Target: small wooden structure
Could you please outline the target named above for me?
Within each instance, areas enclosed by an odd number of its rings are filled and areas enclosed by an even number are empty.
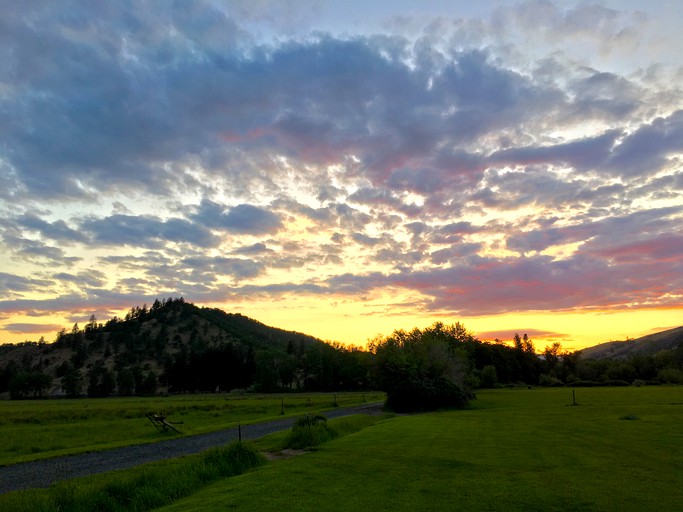
[[[178,433],[181,433],[174,425],[170,423],[164,415],[160,413],[148,413],[146,416],[155,427],[160,431],[166,431],[170,429]]]

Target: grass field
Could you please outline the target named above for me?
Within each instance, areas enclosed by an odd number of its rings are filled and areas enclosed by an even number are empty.
[[[576,391],[577,406],[573,406],[570,389],[497,390],[482,391],[470,410],[395,417],[323,445],[319,450],[287,460],[270,463],[246,474],[220,481],[161,510],[167,512],[238,510],[278,511],[297,510],[384,510],[663,511],[681,510],[683,502],[683,387],[623,388],[583,388]]]
[[[157,441],[178,435],[172,432],[158,432],[146,417],[146,413],[164,413],[171,422],[183,422],[177,427],[185,434],[197,434],[236,426],[239,421],[243,424],[281,417],[283,409],[286,416],[294,416],[335,407],[334,400],[340,407],[384,399],[382,393],[351,393],[329,394],[310,394],[260,395],[181,395],[167,397],[131,398],[0,401],[0,465],[49,457]]]

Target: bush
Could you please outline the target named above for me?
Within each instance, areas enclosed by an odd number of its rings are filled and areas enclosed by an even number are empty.
[[[306,415],[298,419],[283,444],[283,448],[302,449],[315,446],[337,437],[337,433],[328,426],[326,417],[320,415],[312,416]]]
[[[681,370],[674,368],[666,368],[659,371],[657,375],[657,380],[663,383],[678,384],[683,383],[683,373]]]
[[[424,330],[416,329],[410,332],[399,330],[389,337],[373,341],[371,349],[375,354],[375,379],[377,387],[387,393],[386,407],[396,412],[403,412],[436,410],[442,408],[464,408],[474,396],[470,390],[473,376],[464,345],[465,341],[472,339],[460,324],[448,327],[436,322],[433,327]]]
[[[167,505],[178,499],[188,496],[218,479],[238,475],[265,462],[265,458],[253,447],[244,443],[233,443],[225,447],[210,450],[200,455],[187,457],[182,460],[161,462],[87,479],[77,486],[71,481],[60,482],[41,492],[28,491],[25,495],[19,496],[9,509],[19,512],[50,511],[92,511],[139,512],[151,510]]]
[[[590,380],[577,380],[571,383],[572,388],[573,387],[593,387],[601,385],[600,383]]]
[[[485,365],[479,373],[479,386],[482,388],[494,388],[498,381],[497,371],[494,365]]]
[[[545,374],[541,374],[539,378],[539,385],[547,387],[559,387],[564,386],[563,382],[555,377],[551,375]]]
[[[444,408],[466,408],[471,395],[466,393],[456,384],[445,378],[438,379],[408,379],[397,384],[387,391],[386,405],[388,409],[397,412],[429,411]]]
[[[603,381],[603,385],[608,386],[629,386],[629,382],[624,380],[614,379],[616,380],[608,380],[604,382]]]
[[[248,444],[240,443],[232,443],[226,447],[210,450],[203,455],[203,463],[208,465],[216,469],[218,476],[222,478],[241,474],[253,467],[260,465],[264,462],[262,455]]]

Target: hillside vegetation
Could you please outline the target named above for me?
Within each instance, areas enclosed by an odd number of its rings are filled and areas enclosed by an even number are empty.
[[[400,330],[371,341],[367,349],[326,342],[304,334],[273,328],[239,314],[230,314],[218,309],[201,308],[178,298],[153,302],[152,306],[133,307],[123,319],[113,318],[102,324],[93,316],[82,328],[76,323],[71,330],[61,329],[53,343],[42,341],[0,346],[0,394],[16,399],[52,396],[95,397],[207,392],[228,392],[235,389],[262,392],[285,391],[330,391],[375,389],[385,391],[394,410],[419,410],[466,406],[474,389],[511,385],[576,386],[683,383],[683,327],[634,340],[602,345],[577,352],[566,352],[558,342],[538,351],[529,337],[516,335],[512,343],[479,341],[459,323],[448,326],[438,322],[426,329]]]
[[[612,341],[604,343],[585,349],[581,351],[583,357],[587,359],[624,359],[636,355],[653,355],[664,350],[674,350],[683,343],[683,327],[674,328],[634,339],[630,339],[623,341]]]
[[[0,393],[8,391],[14,399],[58,394],[74,396],[146,395],[164,393],[229,391],[235,389],[248,389],[259,391],[298,389],[321,391],[367,387],[366,353],[357,349],[327,343],[307,335],[273,328],[239,314],[229,314],[217,309],[200,308],[179,298],[157,301],[150,307],[133,307],[123,319],[114,318],[101,325],[94,317],[81,329],[76,323],[70,331],[64,329],[58,333],[54,343],[39,342],[0,346]]]

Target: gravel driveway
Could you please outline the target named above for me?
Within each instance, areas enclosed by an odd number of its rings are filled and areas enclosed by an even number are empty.
[[[181,437],[159,442],[139,445],[128,446],[110,450],[39,460],[0,467],[0,494],[23,489],[48,487],[54,482],[115,470],[131,468],[141,464],[199,453],[208,449],[228,444],[238,439],[238,428],[233,428],[200,435]],[[293,417],[241,426],[243,440],[257,439],[266,435],[291,428],[297,417]],[[381,411],[382,402],[344,408],[334,409],[322,413],[329,419],[358,413],[375,414]]]

